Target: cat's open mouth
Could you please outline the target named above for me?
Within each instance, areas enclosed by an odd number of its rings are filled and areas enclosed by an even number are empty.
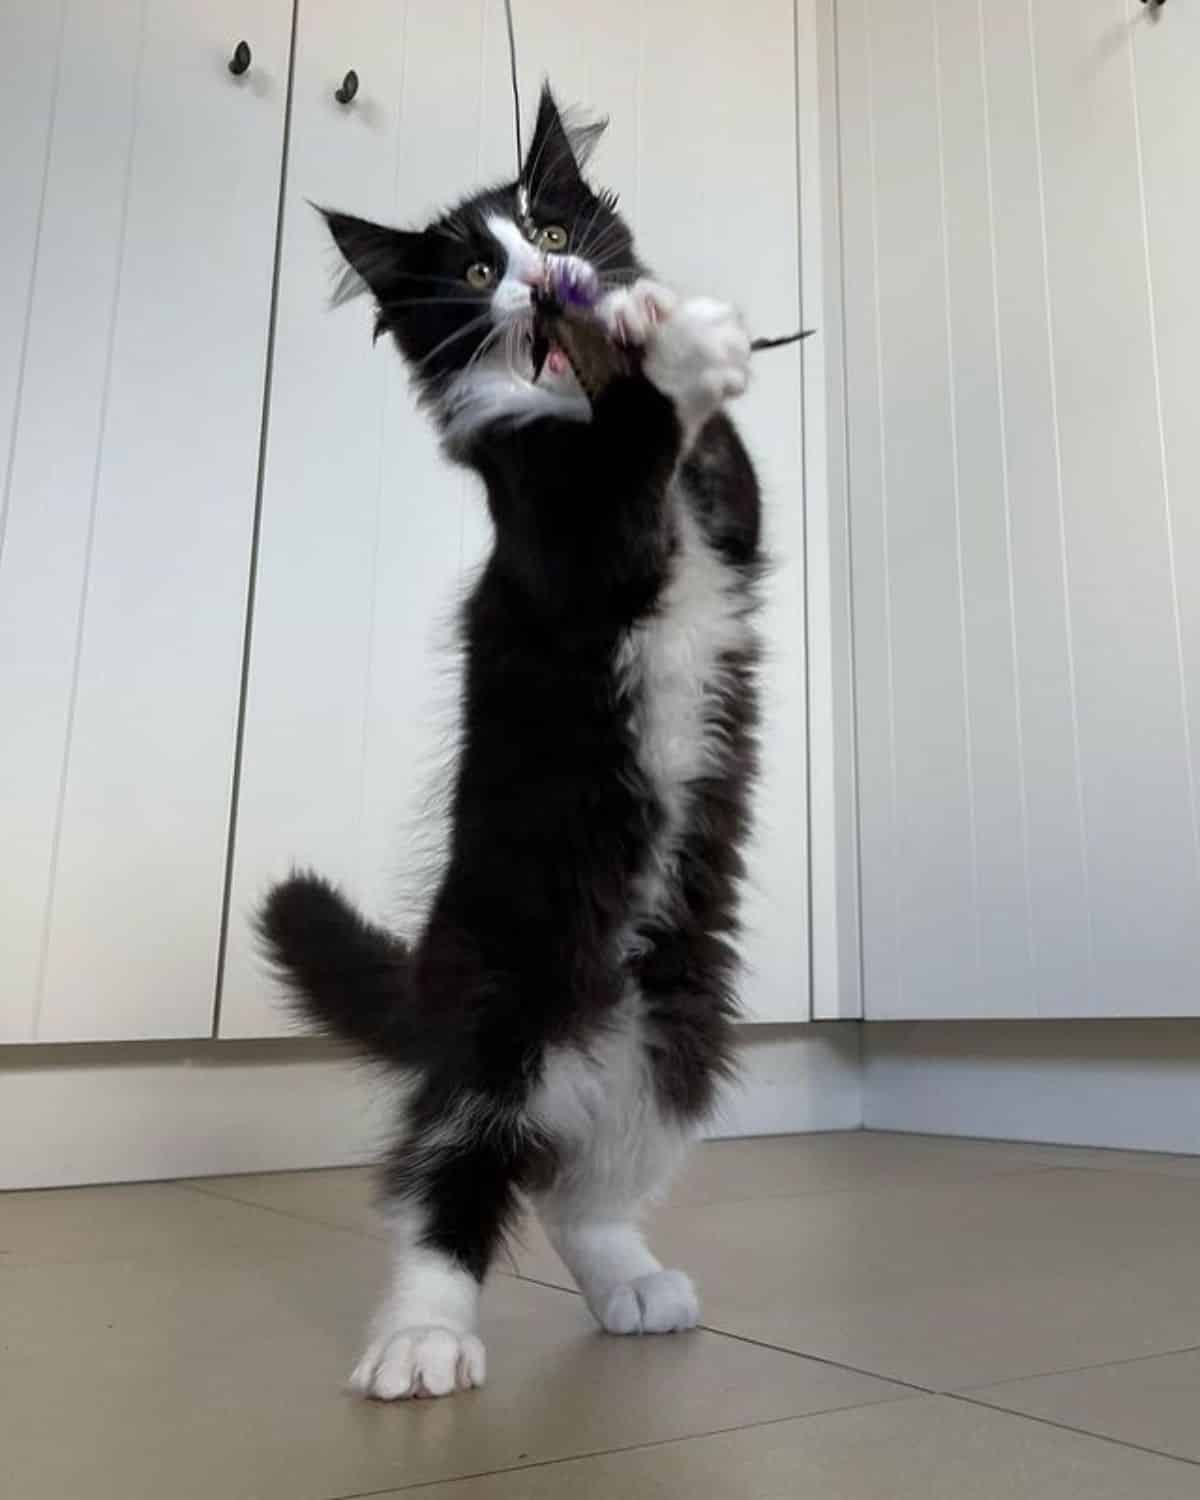
[[[570,359],[565,349],[556,341],[548,339],[532,328],[523,334],[520,341],[520,350],[522,358],[522,371],[534,384],[567,381],[574,387],[579,387]]]

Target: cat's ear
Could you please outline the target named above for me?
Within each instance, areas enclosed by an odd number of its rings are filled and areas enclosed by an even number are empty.
[[[582,180],[582,172],[607,125],[607,120],[590,121],[559,109],[549,84],[545,83],[542,90],[533,136],[526,155],[522,176],[532,195],[556,187],[562,188],[578,185]]]
[[[421,233],[393,229],[347,214],[320,208],[332,236],[347,263],[347,271],[339,283],[334,295],[336,305],[368,289],[380,304],[402,297],[413,252],[422,239]]]

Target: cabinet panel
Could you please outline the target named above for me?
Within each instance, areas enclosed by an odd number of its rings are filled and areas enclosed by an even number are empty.
[[[246,918],[268,883],[299,861],[338,878],[375,918],[410,927],[437,838],[432,793],[453,744],[454,661],[444,648],[460,588],[488,542],[485,511],[472,483],[448,469],[412,400],[393,350],[383,342],[371,352],[366,304],[326,311],[333,255],[305,197],[392,222],[418,222],[462,189],[514,172],[511,102],[503,8],[496,0],[455,7],[392,7],[358,0],[337,9],[301,3],[282,271],[221,1028],[227,1036],[275,1035],[289,1026],[254,950]],[[684,29],[648,6],[588,15],[536,0],[518,7],[523,97],[531,108],[544,73],[562,97],[613,115],[594,170],[621,193],[646,256],[669,281],[740,298],[756,331],[795,327],[798,316],[792,6],[785,0],[755,0],[749,8],[708,0]],[[766,482],[773,552],[779,557],[767,626],[772,641],[767,780],[751,918],[749,1004],[764,1019],[807,1016],[803,534],[799,351],[763,356],[754,393],[739,413]],[[349,112],[332,103],[332,81],[349,65],[361,73],[361,96]],[[681,118],[665,80],[684,76],[708,105]],[[744,226],[755,221],[755,273],[747,277]]]
[[[479,100],[481,7],[394,7],[385,0],[355,0],[338,8],[306,3],[299,9],[275,344],[221,1018],[222,1036],[271,1035],[289,1029],[255,951],[247,919],[270,880],[298,861],[335,877],[376,916],[394,919],[402,875],[413,863],[412,839],[451,701],[443,686],[453,662],[437,650],[459,587],[465,490],[440,459],[427,422],[415,410],[390,340],[371,346],[372,311],[364,298],[333,311],[328,304],[339,260],[312,201],[391,223],[421,216],[477,174],[481,123],[477,111],[445,109],[446,98]],[[346,108],[333,98],[337,82],[350,66],[360,74],[359,96]]]
[[[1158,405],[1158,439],[1165,486],[1165,521],[1168,529],[1170,597],[1178,639],[1183,721],[1186,733],[1190,784],[1188,806],[1175,808],[1183,828],[1190,822],[1194,856],[1200,862],[1200,588],[1200,424],[1196,421],[1195,394],[1200,385],[1200,296],[1197,291],[1197,268],[1200,264],[1200,197],[1195,190],[1196,144],[1200,130],[1200,90],[1197,86],[1197,61],[1200,57],[1200,16],[1195,7],[1177,7],[1169,14],[1126,0],[1125,15],[1132,39],[1134,101],[1137,114],[1140,180],[1153,325],[1153,392]]]
[[[1138,70],[1154,78],[1141,103],[1154,138],[1195,139],[1196,95],[1183,80],[1187,48],[1133,4],[1073,2],[1038,12],[987,0],[973,9],[938,3],[919,17],[893,0],[856,0],[839,8],[847,294],[847,350],[862,803],[864,949],[868,1018],[1194,1013],[1200,968],[1194,754],[1186,688],[1198,638],[1178,585],[1182,560],[1198,553],[1180,502],[1169,507],[1163,467],[1178,463],[1176,482],[1195,491],[1196,463],[1165,400],[1164,349],[1176,384],[1194,383],[1195,343],[1188,335],[1187,235],[1196,222],[1183,147],[1151,156],[1139,143]]]
[[[190,5],[181,0],[108,0],[65,10],[49,121],[27,324],[19,372],[0,579],[0,698],[6,709],[0,748],[5,886],[0,922],[7,1024],[13,1036],[52,1040],[210,1034],[252,518],[286,83],[290,8],[285,0]],[[225,63],[243,35],[254,51],[250,72],[235,80]]]

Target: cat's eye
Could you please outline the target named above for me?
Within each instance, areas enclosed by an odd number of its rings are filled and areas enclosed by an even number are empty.
[[[492,286],[496,278],[495,268],[489,263],[485,261],[476,261],[469,265],[465,272],[465,279],[470,286],[481,290]]]
[[[536,244],[541,250],[551,252],[559,252],[565,249],[568,239],[567,231],[564,227],[555,224],[539,227],[536,236]]]

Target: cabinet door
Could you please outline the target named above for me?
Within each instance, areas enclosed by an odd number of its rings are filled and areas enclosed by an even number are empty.
[[[338,879],[375,918],[408,928],[424,897],[438,837],[437,788],[453,750],[455,660],[447,648],[454,606],[489,537],[476,488],[442,460],[390,346],[370,347],[370,310],[360,302],[330,314],[327,303],[335,257],[306,198],[396,223],[415,223],[471,185],[513,175],[514,152],[503,6],[497,2],[407,8],[399,15],[381,0],[354,0],[335,9],[301,0],[279,306],[221,1019],[222,1036],[274,1035],[290,1025],[255,953],[247,918],[264,889],[297,861]],[[741,300],[755,332],[794,328],[799,316],[792,10],[789,0],[704,0],[683,28],[652,7],[623,3],[600,14],[534,0],[518,7],[523,95],[529,113],[545,74],[562,97],[613,117],[594,164],[597,178],[619,189],[646,256],[668,281]],[[794,348],[763,357],[755,390],[738,413],[763,472],[777,572],[771,581],[768,764],[750,919],[748,1005],[761,1019],[802,1019],[808,1011],[800,354]],[[352,65],[361,76],[359,98],[344,108],[332,96],[341,74]],[[679,79],[702,104],[678,110]]]
[[[104,0],[84,6],[16,0],[0,16],[0,68],[13,71],[0,94],[4,122],[5,284],[0,296],[0,436],[6,436],[0,520],[0,1034],[12,1039],[68,1040],[209,1035],[211,1031],[253,511],[289,46],[288,0]],[[235,79],[226,63],[239,39],[251,45],[251,69]]]
[[[868,1018],[1195,1014],[1200,996],[1200,875],[1189,693],[1200,657],[1181,566],[1200,557],[1193,523],[1197,451],[1186,391],[1195,387],[1195,197],[1187,142],[1196,140],[1194,49],[1132,2],[1081,0],[1028,9],[997,0],[966,8],[941,0],[918,15],[898,0],[857,0],[839,8],[847,353],[861,804],[864,969]],[[1177,490],[1164,484],[1164,422],[1172,421]],[[1139,132],[1139,91],[1164,153]],[[1169,350],[1178,404],[1167,407],[1162,352]],[[1155,264],[1174,307],[1155,309]]]

